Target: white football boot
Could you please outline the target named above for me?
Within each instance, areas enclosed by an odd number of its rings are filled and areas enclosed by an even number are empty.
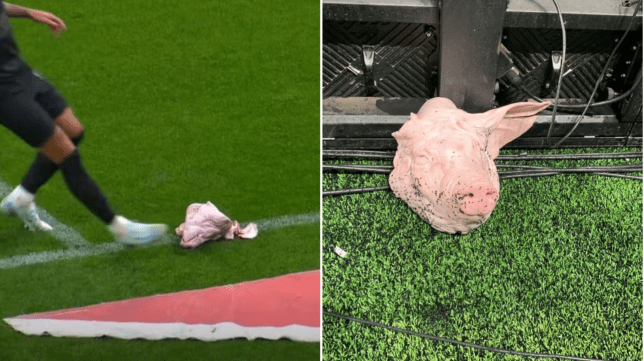
[[[34,201],[34,195],[25,190],[22,186],[17,186],[0,204],[0,209],[5,215],[18,217],[24,224],[26,228],[32,231],[50,231],[54,228],[39,218]]]
[[[164,224],[145,224],[131,221],[121,216],[116,216],[112,223],[108,227],[111,233],[113,234],[117,241],[129,245],[140,245],[152,243],[157,240],[165,234],[168,227]]]

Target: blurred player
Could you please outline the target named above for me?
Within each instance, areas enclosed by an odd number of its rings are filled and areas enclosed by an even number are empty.
[[[127,244],[143,244],[156,240],[165,233],[167,226],[162,224],[144,224],[130,221],[123,217],[114,214],[102,192],[83,167],[77,147],[83,137],[84,129],[64,100],[47,80],[33,70],[20,58],[18,48],[13,37],[9,17],[24,17],[49,26],[54,35],[58,37],[67,28],[63,21],[51,13],[0,2],[0,123],[31,146],[39,149],[36,159],[22,181],[0,204],[0,209],[4,214],[17,217],[31,230],[53,230],[50,225],[39,219],[34,202],[36,191],[51,178],[59,168],[70,191],[89,210],[106,224],[109,230],[117,240]]]

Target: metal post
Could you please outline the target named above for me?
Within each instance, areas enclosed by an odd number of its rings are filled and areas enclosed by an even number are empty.
[[[492,107],[498,60],[504,18],[507,6],[507,0],[443,0],[440,10],[440,34],[439,47],[440,51],[439,68],[439,96],[451,99],[459,108],[471,113],[487,111]]]

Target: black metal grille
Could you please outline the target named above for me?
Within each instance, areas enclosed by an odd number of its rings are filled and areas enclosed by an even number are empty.
[[[431,98],[434,94],[436,61],[430,61],[430,57],[437,49],[437,39],[435,35],[427,37],[429,25],[403,23],[323,21],[323,97],[360,97],[364,96],[387,97]],[[560,98],[587,100],[617,39],[622,35],[621,31],[584,30],[567,30],[567,54]],[[513,61],[520,71],[527,89],[543,97],[554,98],[554,88],[544,92],[544,85],[552,51],[561,50],[561,34],[559,29],[505,28],[502,42],[512,54]],[[526,99],[523,93],[502,83],[502,91],[496,99],[501,105]],[[374,46],[373,79],[376,85],[370,88],[363,57],[363,45]]]
[[[590,95],[615,44],[615,39],[619,39],[621,32],[592,30],[567,30],[567,52],[560,98],[564,98],[587,100]],[[544,89],[544,83],[550,60],[551,51],[561,51],[561,32],[557,29],[541,29],[507,28],[504,32],[504,36],[502,42],[512,54],[513,61],[523,76],[523,80],[527,90],[546,98],[555,98],[555,88]],[[497,100],[501,105],[526,99],[523,93],[513,88],[503,87]]]
[[[429,57],[437,48],[437,41],[435,35],[428,36],[429,26],[421,24],[365,22],[347,22],[325,21],[323,25],[323,97],[337,96],[342,97],[362,96],[395,97],[415,97],[428,98],[432,96],[431,79],[435,74],[431,74],[428,64]],[[365,46],[373,46],[374,55],[372,79],[368,78],[363,55],[363,48]],[[375,86],[369,86],[374,79]]]

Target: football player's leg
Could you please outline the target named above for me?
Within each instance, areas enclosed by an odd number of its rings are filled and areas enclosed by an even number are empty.
[[[130,221],[121,216],[116,216],[109,206],[106,199],[94,181],[87,173],[81,162],[80,156],[70,138],[57,126],[53,136],[41,147],[41,152],[58,165],[71,192],[94,214],[106,224],[117,240],[129,244],[143,244],[156,240],[166,232],[168,226],[161,224],[145,224]]]
[[[41,186],[45,184],[54,174],[58,170],[58,166],[41,152],[38,152],[34,161],[22,181],[21,186],[31,193],[35,194]],[[65,132],[75,146],[79,145],[83,137],[84,133],[82,125],[76,118],[70,108],[65,108],[62,113],[55,118],[55,124]]]
[[[81,162],[79,153],[74,144],[64,131],[60,127],[56,126],[54,133],[40,148],[41,153],[58,166],[68,187],[74,196],[86,206],[89,210],[106,224],[111,223],[115,216],[107,202],[107,200],[94,181],[87,173]]]
[[[47,114],[53,119],[55,119],[55,124],[63,130],[76,146],[78,146],[83,137],[83,128],[81,124],[67,105],[65,100],[45,78],[40,74],[34,71],[30,76],[31,88],[34,99]],[[41,186],[45,184],[54,174],[58,170],[58,166],[39,151],[32,165],[21,182],[21,186],[30,193],[35,194]]]
[[[94,214],[106,223],[117,239],[125,243],[132,244],[146,243],[157,239],[166,232],[167,226],[160,224],[145,224],[132,222],[120,216],[115,216],[108,204],[106,199],[96,184],[87,173],[82,165],[78,151],[72,140],[60,127],[56,126],[51,118],[31,97],[20,94],[10,98],[0,99],[0,123],[33,147],[39,148],[41,153],[61,170],[66,183],[73,194],[80,201]],[[39,219],[35,210],[34,195],[20,186],[0,203],[0,207],[5,214],[16,215],[31,229],[51,229],[51,227]]]
[[[34,147],[38,147],[44,143],[49,136],[54,132],[55,126],[48,114],[33,101],[33,97],[27,92],[21,92],[11,97],[0,99],[0,123],[10,130],[24,141]],[[32,230],[52,230],[51,226],[39,219],[34,202],[34,193],[28,191],[21,185],[12,192],[0,202],[0,209],[5,215],[17,216],[22,220],[26,227]]]
[[[57,164],[52,161],[41,152],[37,152],[36,158],[27,172],[20,185],[14,189],[10,196],[25,199],[30,199],[31,203],[29,207],[35,210],[35,203],[33,202],[35,195],[39,188],[47,182],[55,173],[58,169]],[[70,108],[66,108],[56,119],[55,122],[70,138],[73,144],[78,146],[83,135],[83,130],[82,126],[74,116]],[[35,222],[30,222],[36,225],[32,227],[26,226],[33,230],[52,230],[51,226],[38,218]],[[16,212],[11,209],[7,209],[5,213],[12,214]],[[37,218],[36,214],[31,218]]]

